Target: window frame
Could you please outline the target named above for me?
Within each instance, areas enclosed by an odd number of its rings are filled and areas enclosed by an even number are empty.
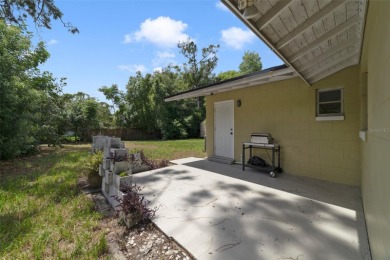
[[[338,120],[344,120],[344,88],[340,87],[336,88],[318,89],[317,88],[316,95],[316,119],[317,121]],[[340,113],[322,114],[320,114],[320,105],[323,104],[329,104],[331,103],[340,103]],[[320,94],[326,92],[334,91],[339,89],[340,93],[340,100],[334,101],[320,102]]]

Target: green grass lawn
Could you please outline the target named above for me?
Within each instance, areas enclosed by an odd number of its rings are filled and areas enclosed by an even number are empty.
[[[105,254],[107,249],[105,237],[105,231],[100,228],[101,215],[94,210],[94,203],[85,195],[80,193],[77,187],[79,176],[79,166],[81,161],[88,153],[85,148],[67,146],[67,149],[46,151],[45,153],[38,156],[14,160],[10,162],[1,162],[0,203],[0,259],[23,259],[32,258],[36,259],[53,258],[96,258]]]
[[[188,157],[199,157],[201,158],[206,157],[206,153],[204,151],[204,139],[186,139],[188,140],[150,141],[126,141],[125,143],[127,148],[131,150],[137,149],[138,150],[143,150],[146,156],[151,159],[155,159],[159,160],[163,159],[170,160]]]
[[[40,259],[68,258],[77,259],[94,259],[107,256],[107,243],[105,237],[105,229],[101,224],[102,217],[94,208],[94,204],[88,196],[80,192],[77,186],[81,174],[79,168],[90,149],[90,145],[67,145],[62,149],[56,150],[45,148],[41,155],[7,161],[0,161],[0,259],[25,259],[29,258]],[[126,142],[126,148],[144,150],[145,155],[152,159],[176,159],[190,156],[205,157],[203,150],[204,140],[198,139],[190,140],[162,141]]]

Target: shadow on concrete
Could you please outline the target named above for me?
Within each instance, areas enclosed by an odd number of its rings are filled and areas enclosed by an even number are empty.
[[[268,174],[249,169],[243,172],[240,165],[226,165],[203,160],[149,172],[136,178],[137,184],[147,186],[145,195],[164,206],[158,212],[160,218],[155,222],[168,236],[172,236],[198,259],[371,259],[362,208],[359,189],[355,187],[330,183],[281,173],[278,178],[270,178]]]
[[[360,188],[354,186],[339,184],[303,177],[290,175],[285,173],[277,174],[277,178],[271,178],[269,174],[252,168],[245,168],[245,171],[242,171],[242,166],[238,164],[230,165],[212,162],[206,159],[184,164],[188,166],[212,172],[229,177],[276,189],[315,200],[346,208],[355,208],[357,203],[361,203]]]

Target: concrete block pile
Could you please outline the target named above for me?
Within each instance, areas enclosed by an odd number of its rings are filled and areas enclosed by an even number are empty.
[[[130,155],[128,150],[125,146],[124,142],[119,138],[104,136],[93,136],[92,152],[103,151],[102,163],[99,168],[99,175],[102,176],[102,193],[114,208],[119,205],[118,201],[114,198],[115,196],[122,197],[123,194],[120,190],[121,185],[131,185],[132,179],[132,164],[128,159]]]

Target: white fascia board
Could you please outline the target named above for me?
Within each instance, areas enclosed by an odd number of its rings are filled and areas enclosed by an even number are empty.
[[[218,84],[214,86],[203,88],[189,92],[176,95],[165,99],[165,102],[167,102],[189,98],[211,95],[211,94],[229,91],[237,89],[249,87],[286,79],[291,78],[298,76],[294,69],[290,68],[286,68],[280,70],[267,72],[262,74],[259,74],[244,78],[231,81],[224,83]]]

